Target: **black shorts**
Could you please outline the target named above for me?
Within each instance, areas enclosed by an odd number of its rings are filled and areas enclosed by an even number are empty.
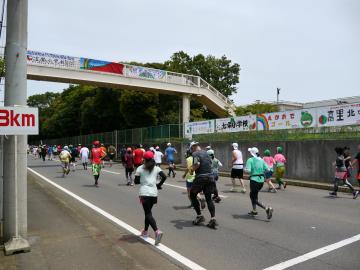
[[[157,197],[143,196],[139,196],[140,202],[142,204],[150,204],[152,205],[157,204]]]
[[[110,154],[108,155],[110,160],[113,160],[115,156],[115,154]]]
[[[125,168],[126,174],[133,173],[134,169],[132,168]]]
[[[236,178],[243,179],[243,169],[234,169],[234,167],[231,171],[231,178],[235,178],[234,179]]]
[[[202,176],[204,177],[199,177],[194,179],[190,192],[193,193],[197,194],[201,192],[206,193],[213,193],[215,189],[215,181],[213,176]]]

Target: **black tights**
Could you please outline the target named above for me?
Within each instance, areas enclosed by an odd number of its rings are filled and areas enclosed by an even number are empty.
[[[204,192],[205,198],[207,203],[208,209],[212,218],[215,217],[215,207],[211,197],[211,192]],[[190,198],[193,206],[197,214],[197,215],[201,215],[200,204],[197,198],[197,194],[199,193],[193,192],[190,193]]]
[[[98,182],[98,181],[100,174],[96,175],[94,175],[95,183],[96,185]]]
[[[147,197],[143,196],[142,198],[141,196],[141,200],[144,211],[145,217],[145,225],[144,229],[147,231],[150,225],[154,231],[157,231],[157,225],[155,220],[152,214],[152,208],[155,203],[156,205],[157,199],[157,197]]]
[[[250,197],[253,209],[254,210],[256,210],[256,206],[258,206],[264,209],[265,209],[265,206],[261,203],[258,200],[258,194],[262,187],[263,187],[263,183],[261,183],[254,181],[250,180]]]
[[[335,177],[334,186],[334,192],[336,193],[338,190],[339,185],[340,181],[344,181],[344,185],[345,185],[353,192],[355,191],[354,187],[352,185],[348,180],[348,179],[343,180],[336,178]]]

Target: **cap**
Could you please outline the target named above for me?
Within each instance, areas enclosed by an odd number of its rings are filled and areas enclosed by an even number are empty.
[[[64,150],[68,150],[69,149],[68,146],[64,146],[63,148]]]
[[[206,147],[206,150],[210,150],[211,148],[210,144],[209,146]]]
[[[248,148],[248,150],[253,157],[257,157],[257,155],[259,152],[258,148],[254,147],[250,148]]]
[[[189,148],[191,149],[193,146],[198,145],[199,145],[199,142],[193,141],[192,143],[191,141]]]
[[[278,153],[282,153],[283,151],[283,149],[280,145],[278,148],[277,146],[277,151]]]
[[[98,146],[100,145],[100,142],[97,140],[93,142],[93,145]]]
[[[214,150],[211,149],[207,151],[207,154],[210,155],[214,155]]]
[[[270,150],[268,149],[267,148],[264,152],[265,157],[266,156],[270,156],[271,154]]]
[[[232,143],[232,147],[236,150],[238,149],[238,143]]]
[[[168,144],[167,142],[167,146],[171,146],[171,145],[170,141]]]
[[[143,158],[146,160],[150,160],[154,158],[154,153],[151,151],[147,151],[146,153],[145,151]]]
[[[158,146],[156,146],[155,149],[158,150],[161,148]]]

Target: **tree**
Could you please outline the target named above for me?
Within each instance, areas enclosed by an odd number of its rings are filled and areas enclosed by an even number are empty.
[[[267,103],[256,103],[252,104],[244,106],[238,106],[235,111],[236,115],[239,116],[247,115],[252,114],[260,114],[265,113],[274,112],[278,111],[278,106],[273,104]]]
[[[27,105],[31,107],[37,107],[41,109],[48,108],[55,99],[60,96],[60,93],[46,92],[43,94],[37,94],[30,96],[27,100]]]

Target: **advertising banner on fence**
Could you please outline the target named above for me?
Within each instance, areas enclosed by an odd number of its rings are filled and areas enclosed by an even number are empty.
[[[39,125],[38,108],[20,107],[0,107],[0,135],[38,135]]]
[[[127,66],[126,69],[126,75],[131,77],[148,79],[155,80],[165,80],[166,76],[166,72],[162,70],[151,69],[143,67],[135,66]]]
[[[318,108],[317,123],[317,127],[330,126],[335,126],[356,125],[360,125],[360,103],[356,103],[354,104],[347,104],[334,106],[324,107]]]
[[[40,52],[34,51],[27,51],[27,63],[30,64],[39,65],[52,66],[56,66],[68,68],[79,68],[79,65],[80,59],[75,57],[68,56],[49,53]]]
[[[257,115],[257,130],[274,130],[287,129],[306,128],[315,127],[316,125],[317,112],[316,109],[305,109],[303,110],[298,110],[279,112],[270,113],[262,114]]]
[[[256,116],[254,115],[251,115],[247,116],[243,116],[226,118],[218,119],[215,120],[216,125],[215,126],[216,132],[238,132],[256,130]]]
[[[207,120],[209,121],[205,121],[186,123],[184,124],[185,130],[184,128],[185,137],[189,138],[190,137],[191,139],[191,135],[200,134],[214,133],[215,129],[215,121],[213,120]]]
[[[123,64],[112,62],[105,61],[92,59],[86,58],[80,58],[80,68],[82,69],[98,71],[110,73],[120,74],[122,75],[123,74],[124,66]]]

